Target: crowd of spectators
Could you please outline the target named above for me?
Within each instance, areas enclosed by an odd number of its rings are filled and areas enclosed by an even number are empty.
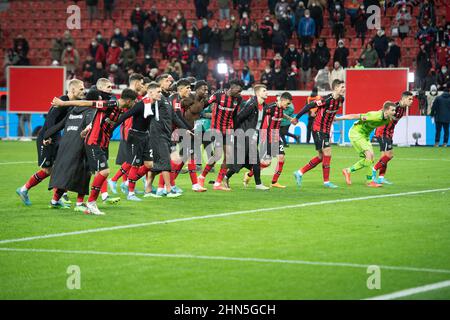
[[[260,22],[252,17],[251,0],[218,0],[219,11],[210,11],[208,0],[194,0],[195,11],[200,23],[194,21],[189,29],[183,11],[179,11],[173,18],[160,14],[155,6],[146,11],[137,4],[130,15],[131,29],[126,31],[116,27],[111,35],[104,35],[100,32],[92,39],[86,54],[80,54],[69,31],[65,32],[61,38],[53,40],[51,51],[52,65],[66,65],[69,77],[80,76],[88,83],[95,83],[100,76],[110,78],[116,85],[125,84],[130,73],[139,72],[153,79],[162,72],[170,73],[175,79],[190,76],[205,80],[212,76],[217,86],[223,86],[232,79],[239,78],[249,87],[256,82],[263,82],[270,89],[285,90],[306,89],[313,81],[319,89],[327,90],[334,79],[344,80],[345,68],[399,67],[401,60],[401,50],[395,40],[396,35],[402,40],[409,36],[415,36],[419,48],[416,60],[416,88],[429,91],[433,84],[440,90],[449,87],[449,40],[450,24],[437,19],[434,0],[416,1],[412,0],[382,1],[383,5],[396,11],[392,25],[379,28],[373,38],[367,38],[367,8],[372,5],[381,5],[379,0],[290,0],[268,1],[268,12]],[[5,62],[11,65],[25,65],[29,63],[27,56],[29,45],[23,37],[18,36],[12,49],[8,50]],[[362,45],[356,62],[351,64],[349,39],[345,37],[349,27],[353,28]],[[99,19],[98,0],[86,0],[90,20]],[[330,26],[337,47],[330,49],[321,32],[326,25]],[[111,19],[114,8],[114,0],[104,0],[104,19]],[[420,30],[415,35],[411,35],[411,25],[417,21]],[[262,60],[266,58],[269,50],[273,50],[273,58],[261,66]],[[242,67],[235,71],[233,63],[237,60],[243,61]],[[414,17],[413,10],[415,6],[419,6],[419,15]],[[255,79],[255,65],[262,70]],[[161,61],[156,56],[168,62],[161,69]],[[218,19],[225,21],[223,28],[219,27]],[[391,37],[387,37],[385,28],[390,28]]]

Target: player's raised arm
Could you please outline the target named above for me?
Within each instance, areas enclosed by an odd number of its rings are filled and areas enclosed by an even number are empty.
[[[362,114],[347,114],[349,115],[345,115],[340,117],[336,117],[335,120],[335,121],[348,120],[359,120],[361,115]]]
[[[317,103],[317,101],[313,101],[310,103],[305,105],[302,109],[295,117],[295,119],[299,120],[301,117],[302,116],[307,113],[313,108],[318,106]]]
[[[78,100],[64,101],[56,97],[55,97],[52,102],[52,106],[53,105],[57,107],[67,107],[71,106],[82,107],[88,107],[101,109],[106,108],[113,108],[117,106],[117,101],[98,101]]]

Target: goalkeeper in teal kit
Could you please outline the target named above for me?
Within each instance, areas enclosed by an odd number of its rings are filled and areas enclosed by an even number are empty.
[[[343,169],[343,173],[347,184],[351,184],[350,174],[361,169],[365,169],[366,171],[367,186],[372,187],[380,187],[381,185],[372,180],[372,169],[374,161],[374,152],[370,140],[370,133],[376,128],[387,124],[395,117],[395,103],[388,101],[383,104],[383,109],[379,111],[374,111],[363,114],[352,114],[343,116],[335,119],[336,121],[341,120],[358,120],[353,125],[349,132],[349,138],[352,145],[359,155],[360,159],[354,165],[349,168]]]

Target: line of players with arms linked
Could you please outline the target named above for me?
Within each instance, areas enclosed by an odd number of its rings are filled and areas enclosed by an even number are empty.
[[[218,153],[223,154],[223,160],[212,190],[231,191],[230,184],[231,177],[243,168],[247,168],[243,181],[246,187],[253,176],[257,190],[270,190],[261,181],[261,169],[270,166],[273,157],[278,161],[270,186],[274,188],[286,188],[277,181],[282,173],[285,160],[284,146],[279,134],[281,120],[286,119],[295,125],[303,114],[315,109],[316,115],[313,125],[313,138],[318,155],[294,173],[295,182],[300,187],[305,173],[322,163],[323,185],[328,188],[338,188],[329,180],[331,159],[330,132],[334,121],[357,119],[350,130],[349,138],[360,158],[353,166],[342,170],[347,184],[351,184],[351,173],[362,169],[366,171],[367,187],[379,187],[388,182],[384,177],[388,163],[393,157],[393,135],[396,124],[414,100],[411,92],[403,92],[398,102],[385,102],[381,110],[366,113],[335,117],[344,103],[345,83],[339,80],[332,82],[332,93],[323,97],[319,97],[305,105],[295,117],[290,117],[283,112],[292,102],[292,95],[288,92],[281,93],[275,103],[266,103],[268,95],[265,85],[254,85],[254,95],[244,102],[241,94],[244,84],[238,80],[231,81],[229,87],[209,95],[207,82],[193,79],[181,79],[175,83],[170,75],[164,73],[153,82],[139,74],[132,74],[129,80],[129,87],[123,90],[118,100],[112,93],[112,83],[107,79],[101,78],[86,94],[83,82],[77,79],[69,81],[67,94],[53,100],[44,124],[37,138],[38,164],[40,168],[22,187],[17,188],[16,192],[25,205],[32,205],[27,192],[49,176],[49,190],[54,189],[50,208],[66,209],[71,207],[66,191],[78,193],[74,210],[88,214],[103,215],[97,205],[99,195],[104,204],[114,204],[121,198],[108,195],[108,187],[113,194],[117,194],[117,184],[122,177],[121,191],[127,194],[127,201],[143,201],[137,195],[136,182],[143,177],[145,189],[143,197],[172,198],[181,196],[183,192],[175,183],[182,168],[187,167],[194,192],[206,192],[205,181],[207,176],[214,168]],[[197,164],[194,155],[194,134],[202,134],[202,130],[215,131],[216,140],[203,142],[204,148],[210,150],[206,163],[201,174],[197,175]],[[108,149],[113,130],[120,126],[121,138],[116,163],[121,166],[115,175],[109,180]],[[257,131],[256,137],[246,136],[243,146],[235,146],[232,133],[236,129]],[[375,128],[382,156],[375,165],[370,135]],[[189,137],[187,150],[182,151],[175,138],[178,130],[185,130]],[[245,153],[245,161],[239,163],[235,160],[229,165],[227,159],[239,150]],[[202,125],[202,119],[209,119],[210,127]],[[250,150],[258,150],[256,158],[251,156]],[[265,145],[262,152],[259,144],[262,140]]]

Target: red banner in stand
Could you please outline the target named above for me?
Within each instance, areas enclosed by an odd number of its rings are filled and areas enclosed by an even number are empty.
[[[55,96],[58,97],[65,94],[65,67],[38,67],[30,66],[24,67],[15,66],[9,67],[7,72],[8,100],[7,108],[9,112],[24,113],[47,113],[51,105],[51,101]]]
[[[380,109],[385,101],[398,101],[404,91],[408,89],[408,69],[403,68],[399,69],[346,69],[346,88],[345,111],[346,114],[362,113],[375,110]]]

